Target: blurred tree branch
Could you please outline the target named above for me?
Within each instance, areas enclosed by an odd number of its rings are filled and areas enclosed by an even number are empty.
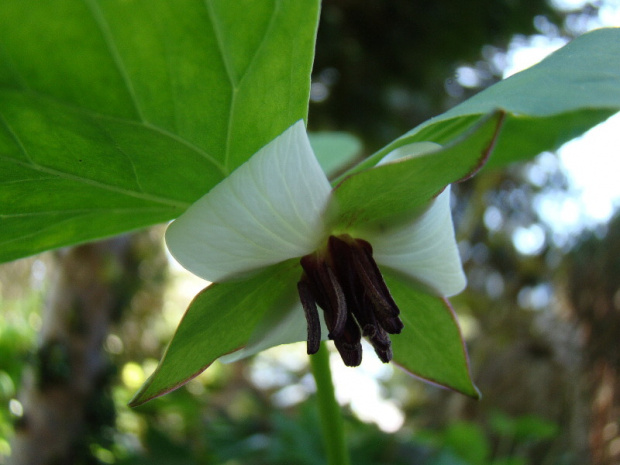
[[[114,426],[115,412],[110,390],[114,368],[104,350],[104,343],[112,325],[130,305],[141,285],[139,267],[142,261],[139,237],[126,235],[57,252],[57,274],[42,313],[43,322],[33,363],[25,372],[19,397],[25,412],[17,425],[9,463],[13,465],[43,465],[96,463],[90,445],[112,440],[110,432]]]

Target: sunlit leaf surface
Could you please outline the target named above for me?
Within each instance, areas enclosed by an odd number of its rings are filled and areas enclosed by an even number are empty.
[[[317,0],[291,1],[276,0],[259,2],[215,0],[148,1],[144,0],[41,0],[34,4],[20,0],[0,1],[0,222],[0,261],[6,261],[51,248],[91,240],[173,219],[267,142],[307,114],[310,74],[318,13]]]

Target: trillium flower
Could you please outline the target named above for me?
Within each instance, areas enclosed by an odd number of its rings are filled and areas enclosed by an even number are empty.
[[[309,355],[318,351],[320,340],[326,337],[333,340],[346,365],[358,366],[362,357],[361,336],[366,337],[382,361],[387,362],[393,358],[389,334],[399,334],[403,327],[397,302],[393,299],[381,273],[384,268],[400,273],[436,296],[444,297],[456,294],[464,288],[465,280],[455,240],[449,202],[449,187],[439,194],[421,214],[386,228],[356,226],[350,229],[335,227],[338,207],[334,202],[331,186],[311,149],[303,121],[299,121],[262,149],[171,224],[166,233],[166,242],[171,253],[185,268],[208,281],[217,282],[227,281],[290,259],[298,261],[300,279],[297,286],[299,300],[275,322],[263,337],[227,359],[232,360],[271,346],[299,339],[300,327],[306,327]]]
[[[477,397],[478,393],[471,380],[465,347],[452,309],[446,297],[459,293],[466,284],[456,244],[450,208],[450,187],[441,181],[451,169],[438,155],[452,157],[453,153],[428,153],[429,143],[422,143],[422,154],[406,146],[393,151],[379,166],[350,175],[332,188],[312,150],[302,120],[273,140],[188,209],[168,227],[165,238],[171,254],[189,271],[213,283],[196,296],[183,318],[156,371],[136,395],[130,405],[137,405],[180,386],[207,368],[216,358],[227,363],[280,344],[307,341],[308,354],[318,351],[320,340],[332,339],[346,366],[358,366],[362,358],[361,339],[366,338],[382,361],[391,361],[420,378]],[[419,178],[420,161],[439,167],[440,174]],[[412,176],[420,182],[411,185]],[[433,151],[440,146],[429,144]]]

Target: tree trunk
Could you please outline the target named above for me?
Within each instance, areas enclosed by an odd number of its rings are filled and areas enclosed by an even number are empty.
[[[43,310],[43,322],[33,366],[26,369],[19,398],[25,412],[17,425],[9,465],[56,465],[97,463],[90,446],[94,438],[100,437],[105,427],[114,425],[114,407],[108,392],[111,369],[103,347],[111,322],[118,317],[125,302],[131,295],[126,286],[135,280],[136,261],[132,256],[132,241],[128,235],[102,242],[83,245],[59,252],[57,272],[51,291]]]
[[[590,446],[592,454],[592,465],[617,465],[620,461],[620,346],[617,341],[620,331],[620,289],[618,281],[620,274],[620,214],[609,222],[607,235],[601,240],[594,235],[581,243],[572,253],[569,261],[567,293],[572,305],[572,311],[584,330],[585,371],[589,383],[591,404],[590,415]]]

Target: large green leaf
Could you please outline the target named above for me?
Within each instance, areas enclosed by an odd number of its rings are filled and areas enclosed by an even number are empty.
[[[0,255],[2,262],[51,248],[100,238],[172,219],[263,146],[296,121],[306,117],[314,42],[318,18],[318,0],[287,1],[163,0],[43,0],[34,3],[17,0],[0,1]]]
[[[480,394],[471,379],[467,354],[454,313],[448,301],[417,290],[403,277],[384,269],[384,277],[391,292],[401,311],[400,317],[404,324],[404,329],[400,334],[391,336],[395,363],[416,376],[436,384],[450,388],[477,399]]]
[[[386,154],[396,147],[415,142],[428,141],[445,144],[457,138],[481,118],[499,109],[506,113],[506,118],[491,157],[487,166],[493,167],[531,158],[546,150],[552,150],[589,129],[620,110],[620,46],[620,28],[606,28],[587,33],[577,38],[536,65],[494,85],[443,114],[431,119],[415,128],[356,167],[352,172],[360,171],[374,165]]]
[[[296,282],[299,278],[299,268],[297,263],[288,261],[270,268],[245,280],[212,284],[196,296],[189,306],[156,370],[136,394],[129,405],[136,406],[177,388],[199,374],[219,357],[242,348],[249,342],[254,331],[261,322],[267,313],[279,307],[292,307],[297,299],[296,290]]]

